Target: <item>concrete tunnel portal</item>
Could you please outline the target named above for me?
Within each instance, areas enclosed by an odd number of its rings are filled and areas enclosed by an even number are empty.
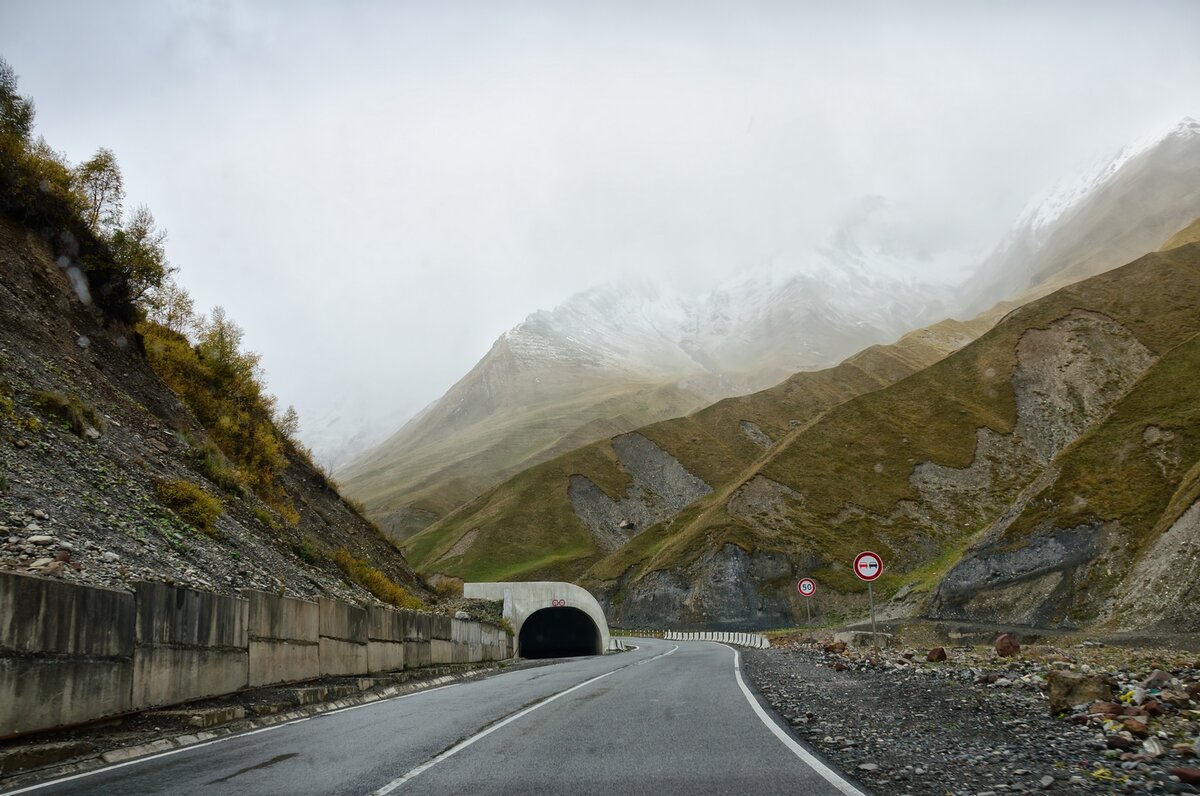
[[[600,630],[586,613],[575,607],[552,607],[539,609],[525,619],[518,637],[519,653],[524,658],[544,658],[595,655],[603,653]]]
[[[597,600],[583,588],[571,583],[541,581],[531,582],[464,583],[464,596],[468,598],[503,601],[503,617],[511,623],[518,645],[518,654],[525,658],[545,658],[603,654],[609,648],[610,636],[606,618]]]

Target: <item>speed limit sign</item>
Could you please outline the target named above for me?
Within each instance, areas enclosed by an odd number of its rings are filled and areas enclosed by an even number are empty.
[[[810,578],[803,578],[798,583],[797,589],[800,594],[805,597],[812,597],[816,591],[816,582]]]

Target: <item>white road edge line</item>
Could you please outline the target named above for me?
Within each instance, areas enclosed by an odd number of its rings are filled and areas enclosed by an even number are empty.
[[[758,717],[783,744],[807,765],[845,796],[866,796],[863,792],[857,789],[790,737],[765,711],[745,683],[741,675],[739,650],[729,647],[734,653],[734,671],[736,680],[743,694]]]
[[[476,742],[540,708],[568,694],[616,673],[629,666],[647,663],[671,655],[679,649],[678,645],[674,645],[671,650],[648,659],[616,668],[552,695],[524,709],[464,740],[369,794],[369,796],[385,796],[432,767],[472,745]]]
[[[3,792],[2,796],[14,796],[130,766],[147,762],[185,752],[290,726],[318,718],[362,707],[375,706],[450,688],[472,681],[465,680],[433,688],[421,690],[377,700],[360,705],[320,713],[257,729],[239,733],[138,758],[53,780],[24,787],[17,790]]]

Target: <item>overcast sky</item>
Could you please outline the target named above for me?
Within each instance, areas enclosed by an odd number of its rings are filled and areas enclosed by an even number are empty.
[[[892,209],[891,234],[914,240],[941,264],[990,249],[1032,196],[1132,140],[1200,111],[1200,2],[1004,2],[495,2],[77,2],[0,0],[0,49],[37,103],[37,130],[75,162],[105,145],[115,151],[124,171],[130,205],[145,201],[169,234],[168,253],[202,308],[223,304],[262,356],[272,390],[311,419],[348,396],[409,413],[435,398],[473,365],[502,330],[588,286],[628,274],[652,275],[685,288],[703,286],[754,265],[797,263],[881,198]]]

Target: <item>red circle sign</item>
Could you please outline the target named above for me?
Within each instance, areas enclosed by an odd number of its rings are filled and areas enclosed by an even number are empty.
[[[815,594],[816,588],[816,582],[810,578],[803,578],[798,582],[797,589],[800,594],[805,597],[811,597]]]
[[[857,577],[864,581],[872,581],[878,578],[882,574],[883,568],[883,564],[881,559],[876,553],[865,551],[856,556],[853,567]]]

